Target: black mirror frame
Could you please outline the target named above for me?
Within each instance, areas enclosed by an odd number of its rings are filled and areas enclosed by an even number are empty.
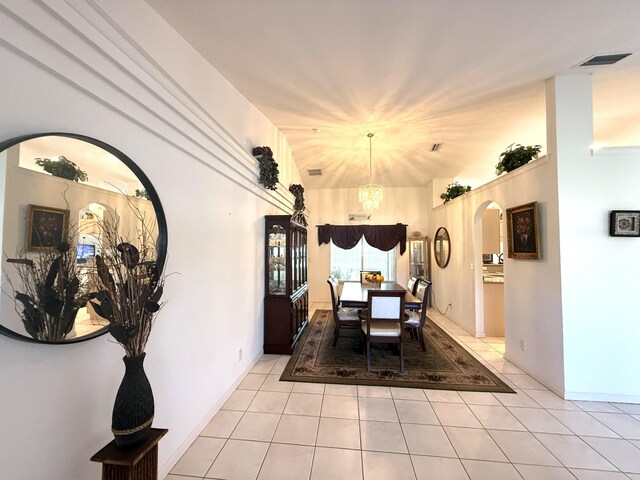
[[[154,208],[158,230],[157,249],[157,260],[160,272],[164,268],[167,252],[167,227],[166,218],[158,195],[151,181],[135,162],[126,155],[114,147],[102,141],[84,135],[65,132],[48,132],[21,136],[0,142],[0,152],[5,150],[19,143],[32,139],[49,136],[55,136],[71,138],[89,143],[101,148],[114,156],[124,163],[136,176],[140,181],[148,194]],[[19,340],[31,343],[36,343],[48,345],[66,345],[86,341],[103,335],[108,332],[107,327],[81,337],[62,341],[45,341],[22,335],[7,328],[0,324],[0,334]]]
[[[436,231],[434,238],[434,256],[436,263],[439,267],[443,269],[447,267],[450,259],[451,253],[451,246],[450,235],[445,227],[439,227]],[[441,260],[437,255],[435,246],[438,241],[439,235],[442,230],[443,234],[443,237],[446,236],[448,247],[447,254],[446,258]],[[443,249],[440,249],[441,254]]]

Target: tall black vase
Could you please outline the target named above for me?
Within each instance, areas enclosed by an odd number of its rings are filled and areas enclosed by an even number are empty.
[[[123,357],[125,368],[125,374],[117,393],[112,416],[112,430],[117,445],[121,448],[133,448],[147,440],[151,432],[151,427],[154,415],[154,401],[151,387],[143,368],[143,364],[146,352],[137,357]]]

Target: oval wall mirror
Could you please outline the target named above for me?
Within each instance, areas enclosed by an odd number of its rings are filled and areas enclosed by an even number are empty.
[[[2,224],[0,243],[2,254],[2,294],[0,298],[0,333],[20,340],[50,344],[76,343],[107,333],[107,322],[95,313],[83,295],[91,294],[95,277],[95,256],[112,254],[102,248],[100,222],[118,221],[119,235],[134,244],[141,227],[149,233],[159,267],[163,266],[166,258],[167,230],[165,216],[155,189],[145,174],[129,157],[106,143],[86,136],[67,133],[40,133],[16,138],[0,143],[0,217]],[[31,302],[47,284],[47,272],[54,282],[63,282],[63,275],[52,276],[51,259],[58,258],[67,244],[65,258],[78,282],[72,312],[60,315],[59,300],[34,306]],[[30,283],[24,281],[25,271],[38,271],[40,265],[47,265],[38,275],[30,273]],[[28,308],[36,308],[35,315],[24,314]],[[19,302],[15,297],[17,292],[22,296]]]
[[[448,265],[450,257],[451,250],[450,239],[447,229],[443,227],[439,227],[436,232],[434,242],[434,254],[435,260],[437,264],[440,268],[444,268]]]

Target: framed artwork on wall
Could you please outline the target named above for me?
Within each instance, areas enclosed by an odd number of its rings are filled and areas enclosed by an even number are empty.
[[[508,257],[518,259],[540,259],[538,216],[537,202],[530,203],[511,208],[506,208],[507,216],[508,244]]]
[[[620,210],[615,210],[610,212],[610,236],[627,237],[640,237],[640,211]]]
[[[27,227],[27,251],[39,251],[56,246],[66,238],[69,218],[69,210],[57,209],[57,208],[29,205]]]

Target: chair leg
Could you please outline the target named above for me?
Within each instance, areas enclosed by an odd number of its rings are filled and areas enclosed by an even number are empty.
[[[370,357],[370,343],[368,338],[367,337],[366,344],[366,350],[367,364],[367,368],[368,372],[371,372]]]
[[[400,372],[403,373],[404,373],[404,365],[403,346],[402,337],[400,336],[399,348],[400,352]]]
[[[337,343],[338,340],[340,327],[338,323],[336,323],[336,326],[334,330],[334,337],[333,346],[335,347]]]
[[[424,338],[423,330],[419,330],[418,333],[419,338],[422,349],[422,351],[426,351],[426,348]]]

